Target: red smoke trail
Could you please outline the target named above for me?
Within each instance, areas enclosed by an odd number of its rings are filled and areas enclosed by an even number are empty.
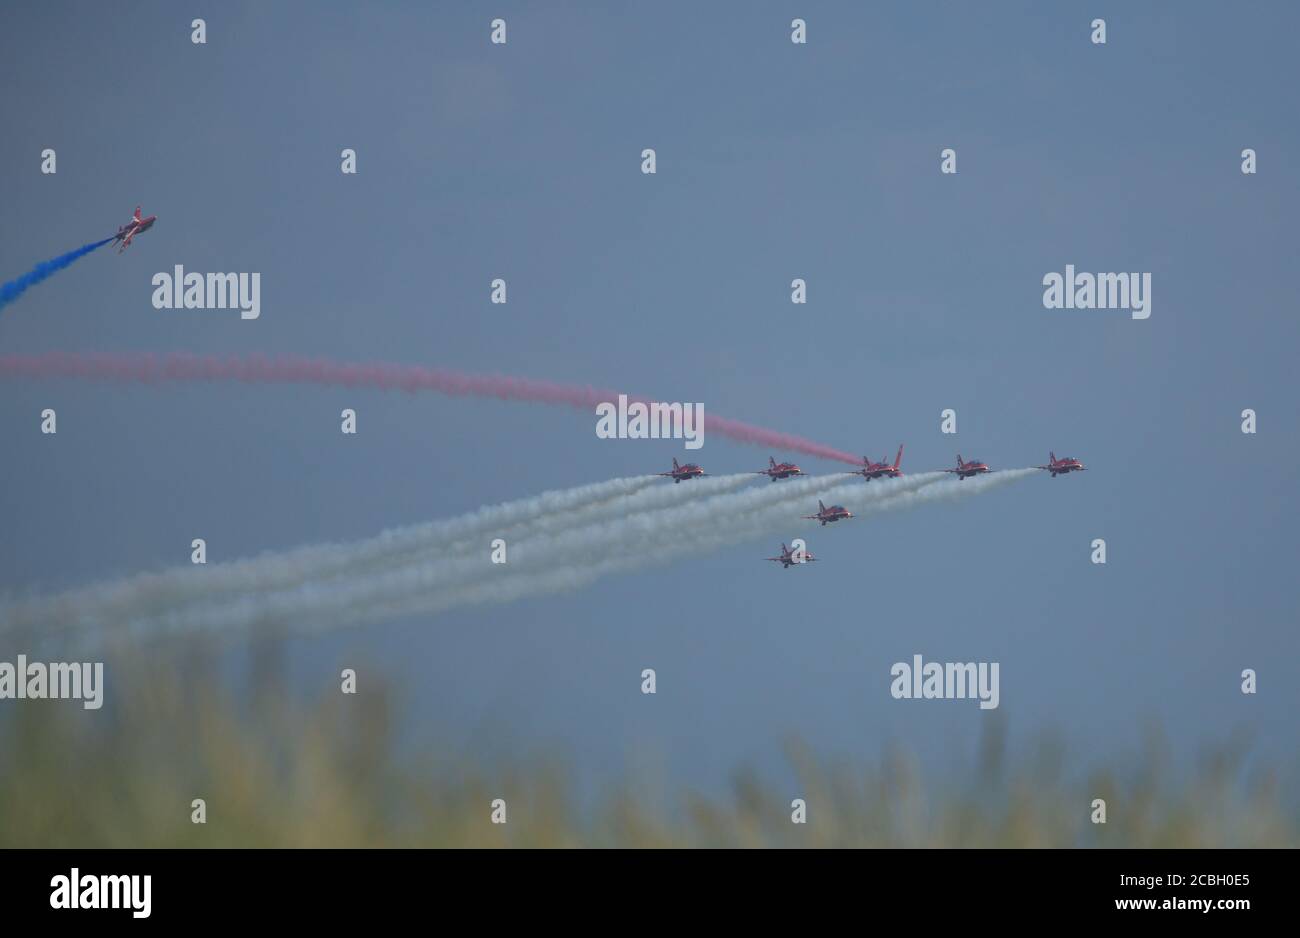
[[[166,355],[94,353],[87,354],[49,353],[35,356],[0,355],[0,377],[65,378],[151,384],[173,382],[234,381],[257,383],[311,384],[385,390],[430,391],[452,396],[490,397],[567,406],[594,411],[597,403],[617,402],[618,392],[512,377],[469,374],[442,369],[382,363],[353,364],[293,357],[268,358],[258,355],[241,358],[221,358],[180,353]],[[705,413],[704,432],[781,451],[794,451],[856,465],[862,461],[856,456],[803,438]],[[647,398],[628,395],[629,402],[650,403]]]

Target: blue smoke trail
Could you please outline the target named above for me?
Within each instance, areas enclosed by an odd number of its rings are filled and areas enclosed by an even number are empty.
[[[115,239],[111,237],[100,241],[88,244],[51,260],[39,263],[29,272],[0,286],[0,309],[2,309],[25,292],[31,286],[37,284],[70,265],[79,258]]]

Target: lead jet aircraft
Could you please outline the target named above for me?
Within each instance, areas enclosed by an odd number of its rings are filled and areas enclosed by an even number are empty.
[[[887,477],[896,478],[903,475],[900,468],[903,446],[900,445],[894,462],[892,466],[885,462],[873,463],[869,457],[864,457],[864,465],[862,469],[856,470],[854,474],[860,474],[868,481],[877,478]]]
[[[974,459],[968,462],[963,462],[961,455],[957,454],[957,468],[953,469],[944,469],[943,472],[956,474],[960,482],[970,476],[987,473],[991,471],[987,464]]]
[[[702,467],[696,464],[690,464],[680,465],[674,456],[672,470],[668,472],[656,473],[658,475],[672,478],[675,484],[683,481],[687,481],[693,478],[701,477],[705,475]]]
[[[1049,464],[1044,466],[1037,466],[1040,470],[1049,470],[1053,479],[1059,474],[1067,474],[1073,471],[1086,471],[1086,467],[1075,457],[1064,457],[1058,460],[1053,452],[1049,452]]]
[[[152,215],[145,218],[141,218],[141,206],[136,206],[132,218],[127,224],[120,227],[114,238],[114,242],[121,242],[118,254],[122,253],[131,243],[134,236],[148,230],[157,221],[157,215]]]
[[[797,552],[791,551],[783,542],[781,552],[781,556],[766,558],[767,560],[781,563],[783,568],[786,569],[793,565],[816,561],[816,558],[809,551],[805,550]]]
[[[854,516],[842,506],[832,506],[827,508],[820,499],[818,503],[819,507],[817,514],[809,516],[803,516],[805,520],[819,520],[822,526],[844,519],[850,519]]]
[[[773,457],[769,457],[769,468],[755,473],[767,475],[771,481],[789,478],[793,476],[803,475],[805,473],[796,464],[784,462],[780,464],[776,463]]]

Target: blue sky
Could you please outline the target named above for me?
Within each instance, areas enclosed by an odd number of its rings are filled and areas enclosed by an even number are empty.
[[[1288,4],[562,4],[384,4],[371,10],[295,4],[40,4],[0,13],[7,224],[0,232],[3,277],[116,229],[138,201],[160,221],[124,255],[93,254],[0,313],[0,352],[168,350],[313,354],[528,375],[679,400],[878,458],[906,442],[905,470],[948,466],[957,450],[1003,467],[1043,463],[1049,449],[1082,457],[1094,471],[1065,479],[1034,478],[971,501],[849,523],[809,540],[825,563],[785,575],[762,561],[777,545],[763,541],[601,583],[577,593],[292,641],[294,681],[311,693],[356,660],[403,679],[403,717],[417,732],[493,751],[561,746],[589,778],[652,756],[692,783],[715,785],[739,760],[775,765],[783,737],[799,733],[820,750],[868,760],[899,739],[936,761],[970,748],[986,717],[972,702],[892,701],[888,666],[912,658],[1001,661],[1001,713],[1014,734],[1060,729],[1080,759],[1104,761],[1157,722],[1184,753],[1243,729],[1265,755],[1295,759],[1297,481],[1295,224],[1300,150],[1294,113],[1296,8]],[[200,386],[160,389],[7,381],[0,384],[0,591],[50,590],[186,561],[191,538],[205,536],[215,561],[322,539],[344,540],[549,489],[657,469],[683,450],[670,442],[597,440],[592,415],[511,404],[307,388]],[[1041,277],[1064,268],[1152,272],[1153,316],[1137,323],[1122,312],[1043,309]],[[263,316],[152,308],[150,277],[179,263],[194,271],[260,271]],[[713,437],[691,455],[714,473],[761,467],[769,453]],[[338,433],[340,408],[358,409],[360,434]],[[57,438],[37,433],[43,407],[59,411]],[[508,45],[487,43],[492,17],[508,20]],[[658,670],[659,694],[638,693],[641,668]],[[509,281],[508,305],[487,302],[492,278]],[[208,45],[188,41],[193,16],[207,17]],[[1260,671],[1258,696],[1238,692],[1245,667]],[[808,45],[789,43],[792,17],[808,20]],[[958,175],[939,174],[942,148],[958,150]],[[359,174],[339,173],[341,148],[358,151]],[[1108,565],[1088,562],[1093,537],[1108,540]],[[792,278],[808,280],[808,305],[789,303]],[[58,174],[38,173],[42,148],[57,149]],[[1092,18],[1107,18],[1107,45],[1088,42]],[[1238,171],[1244,147],[1258,150],[1258,175]],[[942,409],[958,411],[958,436],[940,434]],[[658,151],[658,174],[639,173],[642,148]],[[1239,413],[1257,410],[1259,433],[1242,435]]]

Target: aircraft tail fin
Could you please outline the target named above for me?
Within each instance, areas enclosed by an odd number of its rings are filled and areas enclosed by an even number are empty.
[[[825,512],[825,507],[821,499],[819,499],[819,511],[821,512]]]
[[[769,456],[769,464],[770,468],[775,468],[776,464],[773,456]]]
[[[137,205],[135,208],[133,215],[134,219],[138,221],[141,220],[141,206]]]
[[[900,444],[893,466],[894,469],[898,469],[901,463],[901,458],[903,451],[903,446],[904,445]]]
[[[680,467],[677,459],[674,457],[672,461],[674,471],[679,470]]]
[[[1049,451],[1049,461],[1052,462],[1056,462],[1056,458],[1054,452]]]

